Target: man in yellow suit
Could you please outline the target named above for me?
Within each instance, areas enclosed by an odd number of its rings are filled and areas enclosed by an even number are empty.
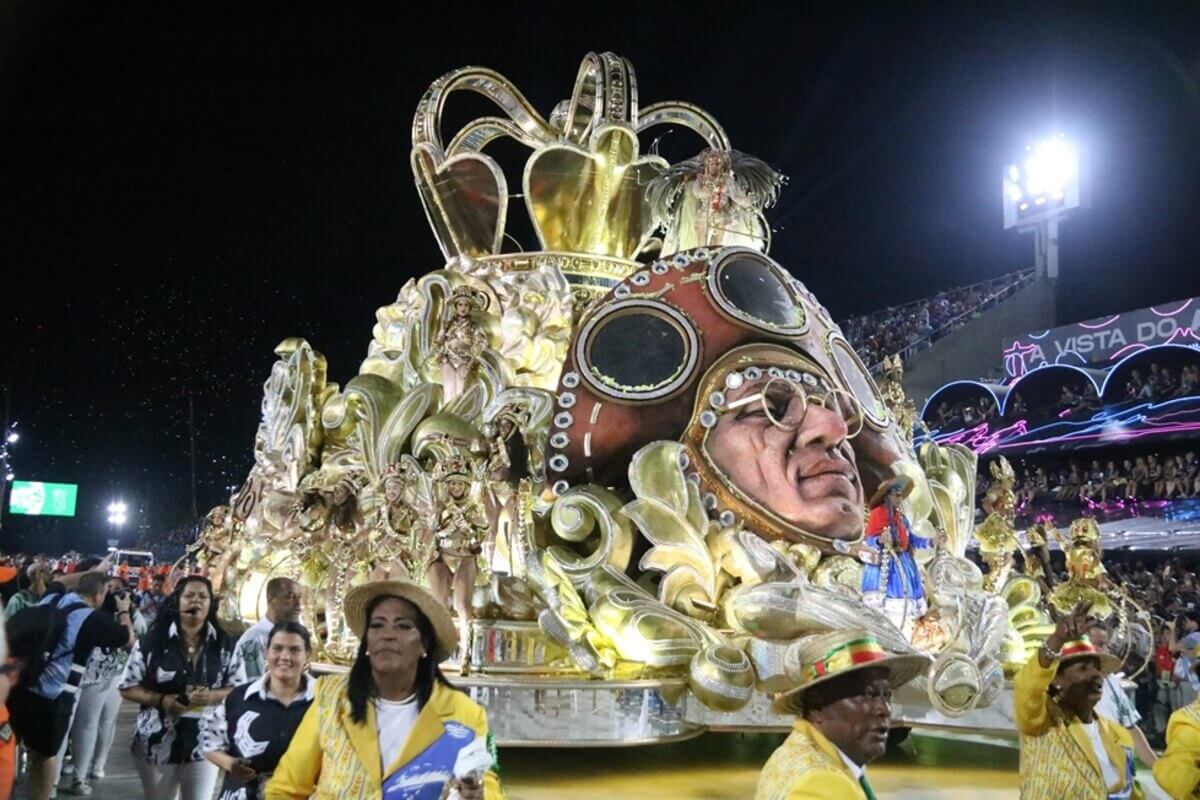
[[[1094,714],[1103,692],[1103,677],[1120,667],[1118,658],[1099,651],[1085,635],[1093,621],[1086,606],[1059,618],[1054,632],[1014,678],[1014,712],[1020,736],[1020,784],[1022,800],[1141,800],[1144,796],[1134,777],[1133,741],[1128,731],[1115,722]]]
[[[797,687],[776,699],[777,712],[798,714],[792,733],[768,760],[759,779],[755,800],[876,800],[865,772],[866,766],[885,752],[890,721],[892,691],[925,671],[931,661],[926,656],[913,653],[898,655],[887,653],[866,630],[849,630],[811,636],[799,648],[800,673]]]
[[[1200,698],[1179,709],[1170,716],[1166,737],[1167,749],[1154,765],[1153,774],[1160,787],[1176,800],[1187,800],[1200,797]]]

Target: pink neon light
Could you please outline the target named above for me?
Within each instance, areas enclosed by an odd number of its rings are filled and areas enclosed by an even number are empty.
[[[1167,344],[1173,343],[1177,338],[1191,337],[1190,338],[1196,341],[1200,341],[1200,337],[1189,327],[1178,327],[1165,342]]]
[[[1151,312],[1161,317],[1172,316],[1181,312],[1190,306],[1195,298],[1184,301],[1179,307],[1179,308],[1172,311],[1161,312],[1154,307],[1150,308]]]
[[[1125,346],[1110,357],[1110,361],[1115,361],[1122,357],[1122,355],[1130,351],[1136,351],[1140,349],[1148,349],[1150,346],[1140,343],[1133,343]]]
[[[1188,432],[1195,430],[1200,430],[1200,423],[1180,423],[1174,425],[1155,427],[1149,430],[1118,433],[1103,432],[1094,434],[1082,435],[1074,435],[1063,437],[1055,437],[1050,439],[1026,441],[1009,444],[999,445],[994,449],[1002,449],[1043,444],[1050,444],[1062,441],[1075,441],[1108,438],[1115,441],[1131,440],[1145,436],[1167,433]]]
[[[1078,323],[1080,327],[1092,330],[1100,329],[1108,326],[1115,322],[1120,318],[1121,314],[1117,314],[1106,321],[1094,324],[1090,324],[1085,322]]]

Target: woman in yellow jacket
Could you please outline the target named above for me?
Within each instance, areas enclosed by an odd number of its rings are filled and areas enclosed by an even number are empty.
[[[325,676],[318,681],[315,698],[266,789],[267,800],[315,797],[319,800],[347,798],[414,800],[439,800],[452,788],[462,800],[503,800],[504,796],[496,773],[495,756],[484,710],[448,683],[437,666],[454,651],[458,634],[449,612],[426,591],[406,581],[377,581],[350,590],[343,606],[347,624],[361,636],[358,656],[347,675]],[[463,775],[465,762],[475,765]]]
[[[1098,651],[1084,635],[1092,621],[1085,608],[1058,620],[1054,632],[1014,678],[1014,711],[1020,736],[1020,788],[1022,800],[1141,800],[1144,796],[1134,777],[1133,742],[1128,732],[1116,722],[1095,715],[1094,710],[1103,693],[1103,676],[1119,668],[1119,659]]]
[[[1167,747],[1165,753],[1154,763],[1153,773],[1158,785],[1175,800],[1187,800],[1200,797],[1200,698],[1172,713],[1168,724],[1166,738]]]

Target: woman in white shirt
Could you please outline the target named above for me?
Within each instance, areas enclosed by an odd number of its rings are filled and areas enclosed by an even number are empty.
[[[266,800],[331,799],[349,797],[372,800],[401,795],[419,800],[436,800],[453,788],[462,800],[502,800],[504,796],[494,765],[494,752],[484,710],[447,681],[437,666],[452,654],[457,644],[457,630],[449,611],[426,590],[409,582],[388,580],[364,584],[349,591],[344,602],[345,621],[360,638],[359,652],[348,674],[323,676],[317,683],[314,700],[266,788]]]

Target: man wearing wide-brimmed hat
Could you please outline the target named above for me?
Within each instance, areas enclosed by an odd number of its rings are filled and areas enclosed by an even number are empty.
[[[1030,658],[1014,679],[1014,713],[1020,735],[1020,783],[1022,800],[1092,800],[1096,798],[1140,800],[1144,796],[1134,777],[1134,744],[1129,732],[1118,723],[1096,715],[1095,708],[1103,694],[1103,677],[1119,669],[1120,660],[1097,649],[1085,634],[1094,621],[1086,605],[1056,620],[1056,627],[1034,657]]]
[[[901,511],[901,503],[914,489],[912,478],[897,476],[882,482],[869,501],[871,509],[867,522],[865,547],[875,552],[877,560],[866,565],[863,572],[862,589],[864,599],[868,604],[882,609],[897,626],[902,628],[923,615],[927,609],[920,572],[911,550],[933,547],[934,543],[928,539],[914,535],[909,519]]]
[[[799,686],[775,699],[776,712],[798,714],[793,731],[769,759],[760,775],[755,800],[874,800],[875,795],[865,774],[866,766],[885,752],[890,722],[892,690],[920,675],[929,665],[930,659],[922,654],[891,654],[884,650],[872,635],[864,630],[845,630],[812,636],[798,646]]]

